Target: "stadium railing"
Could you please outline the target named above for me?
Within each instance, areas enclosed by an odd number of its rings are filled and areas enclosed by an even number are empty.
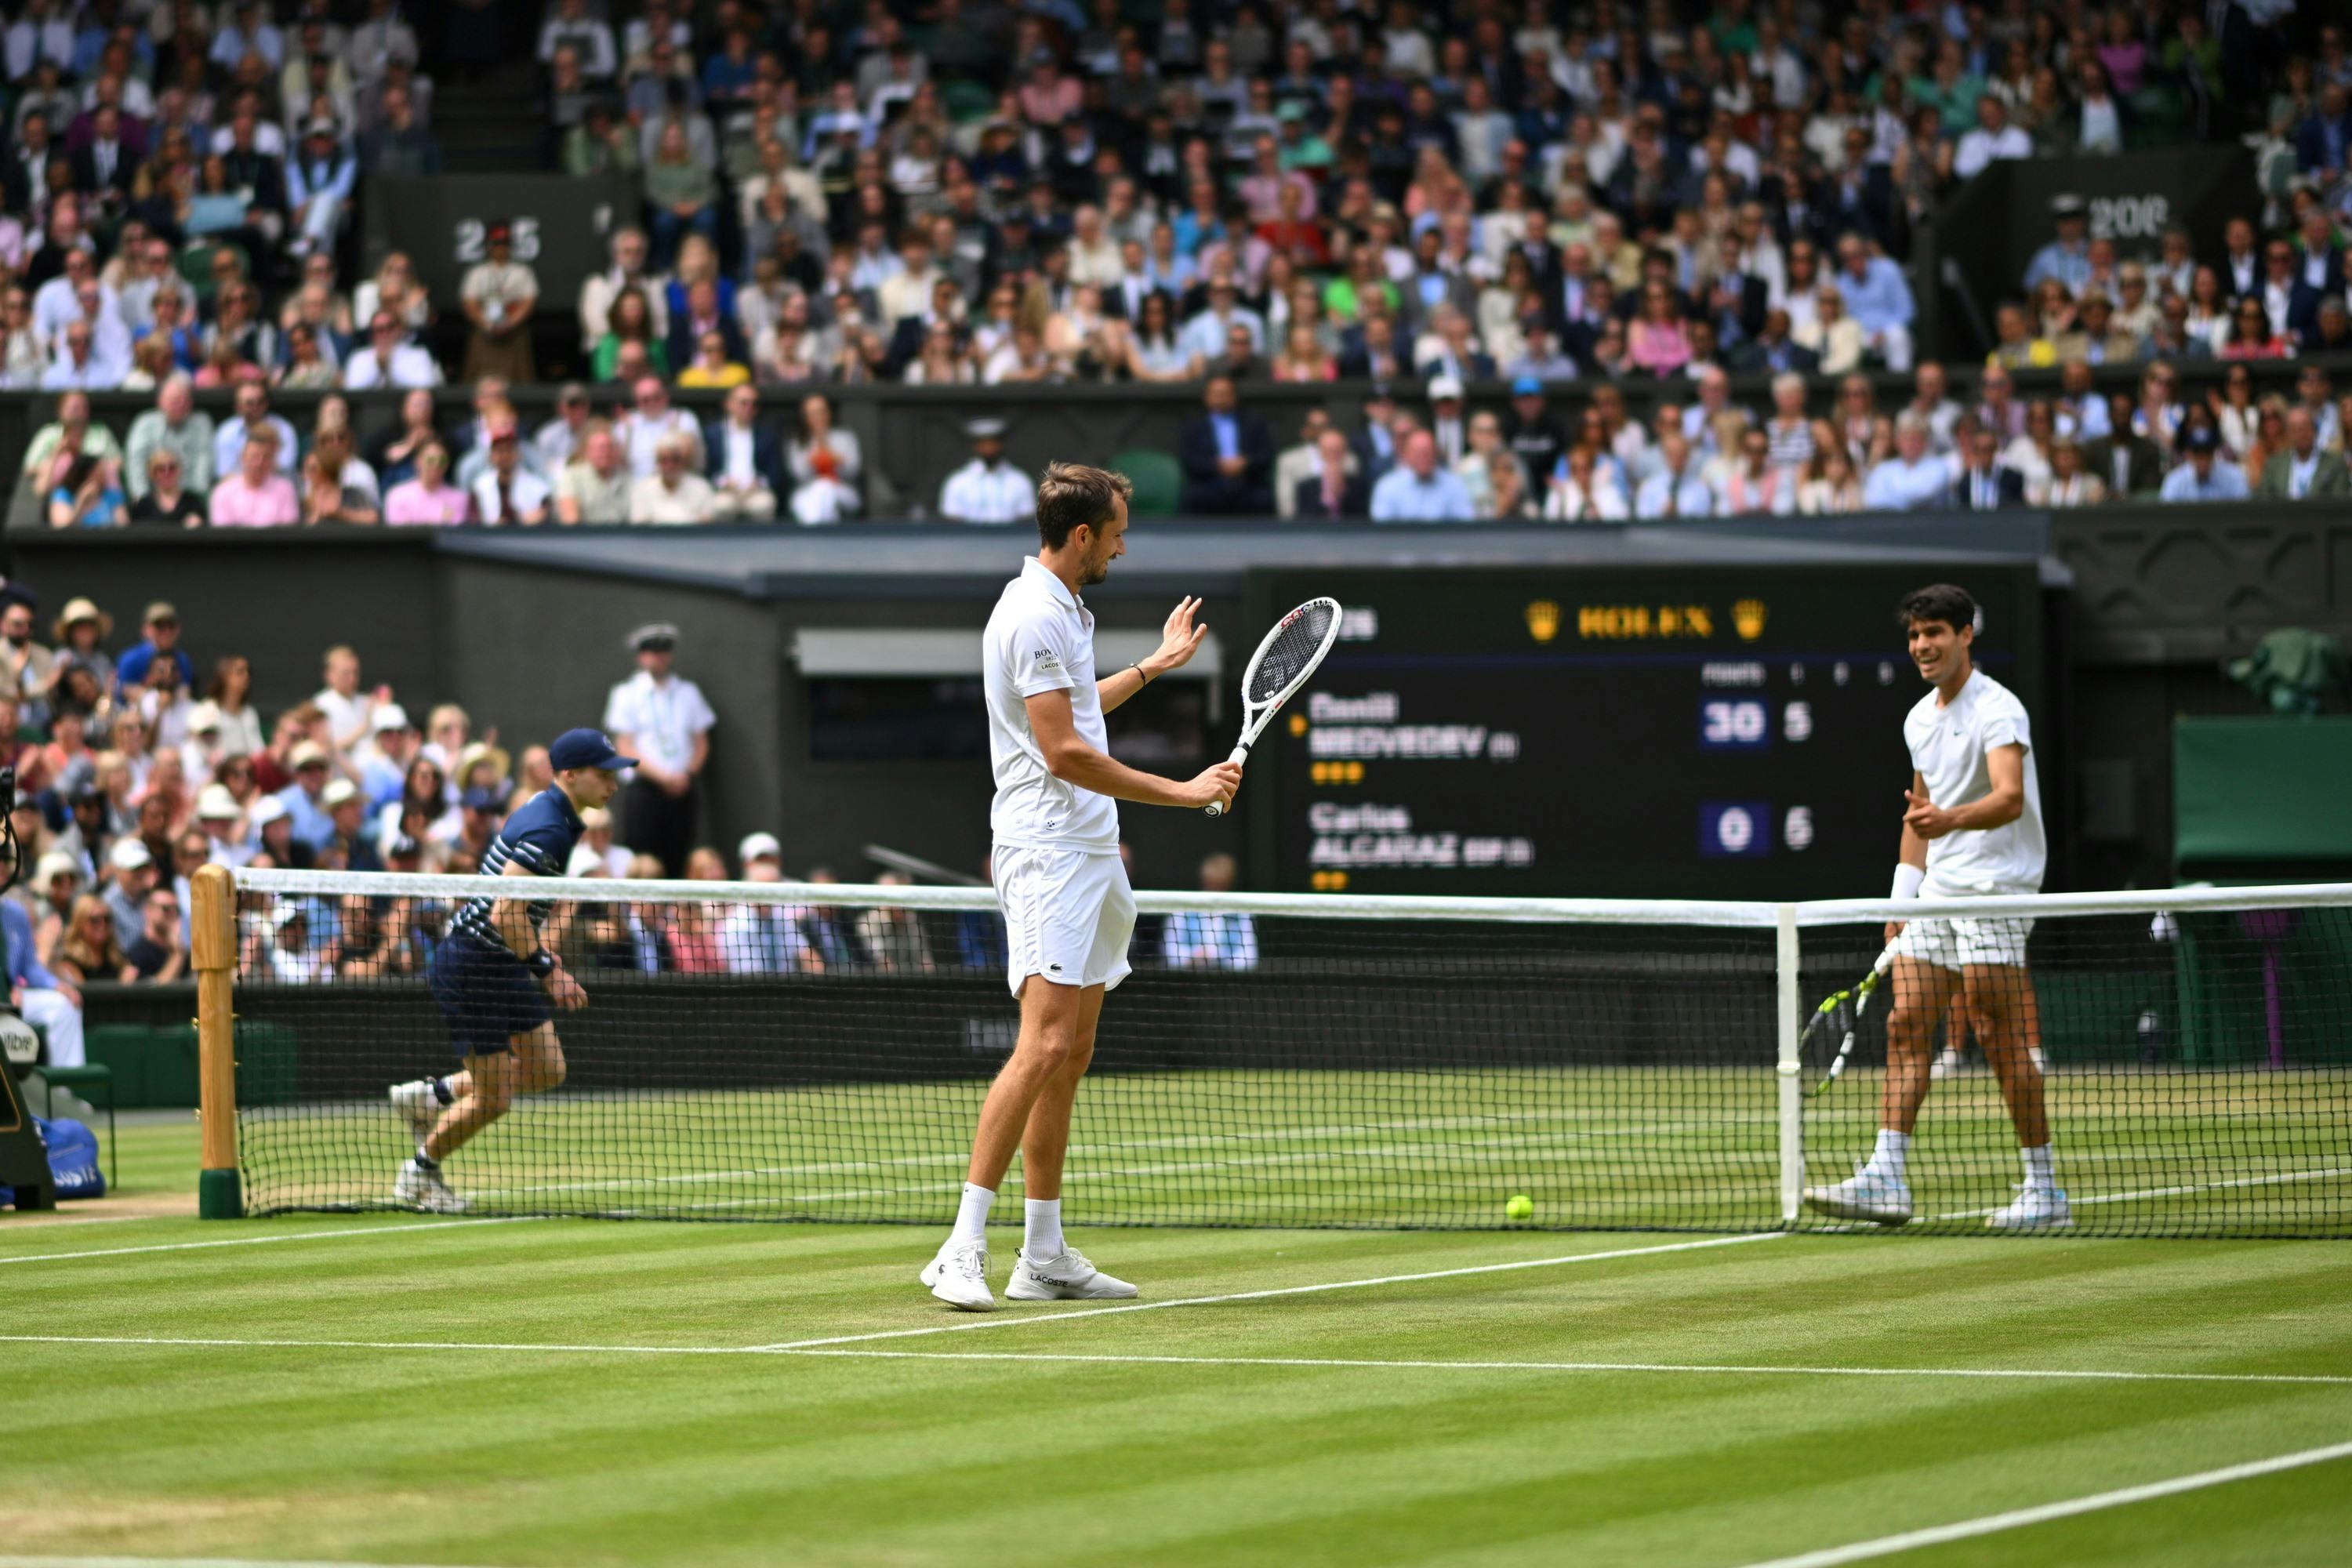
[[[2352,884],[1934,900],[1765,903],[1139,893],[1134,971],[1109,999],[1072,1134],[1070,1214],[1085,1223],[1205,1226],[1750,1230],[1853,1227],[1807,1210],[1805,1189],[1843,1180],[1878,1132],[1892,1002],[1816,1008],[1874,971],[1888,921],[1956,921],[1962,942],[2026,938],[2032,988],[1997,972],[2017,1034],[1966,1004],[1926,1018],[1936,1065],[1910,1153],[1911,1231],[1980,1231],[2018,1182],[2020,1140],[1990,1058],[2030,1049],[2076,1234],[2352,1237]],[[993,895],[985,889],[589,879],[499,888],[551,903],[550,931],[590,1005],[554,1015],[569,1073],[450,1157],[449,1178],[477,1214],[944,1223],[981,1099],[1015,1037]],[[384,1208],[415,1136],[385,1099],[391,1086],[458,1068],[419,962],[453,910],[488,890],[478,878],[206,869],[196,883],[206,1215]]]

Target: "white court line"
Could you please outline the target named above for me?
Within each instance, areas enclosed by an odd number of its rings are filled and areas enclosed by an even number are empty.
[[[2074,1208],[2136,1202],[2214,1191],[2234,1190],[2352,1177],[2352,1167],[2315,1171],[2282,1173],[2203,1184],[2185,1184],[2084,1196],[2068,1200]],[[1947,1220],[1981,1217],[1995,1211],[1989,1206],[1917,1217],[1909,1224],[1931,1223]]]
[[[1904,1378],[1972,1381],[2159,1383],[2352,1386],[2352,1374],[2160,1372],[2107,1369],[1900,1367],[1381,1358],[1206,1356],[1068,1352],[904,1351],[877,1349],[476,1342],[392,1342],[267,1338],[0,1334],[0,1343],[129,1347],[284,1350],[288,1349],[584,1355],[944,1361],[972,1363],[1039,1363],[1214,1367],[1782,1377]]]
[[[453,1565],[394,1564],[340,1560],[230,1559],[215,1558],[37,1555],[0,1555],[0,1568],[457,1568]]]
[[[917,1328],[781,1342],[754,1348],[774,1352],[993,1328],[1026,1326],[1181,1307],[1217,1304],[1565,1266],[1633,1257],[1681,1252],[1772,1241],[1791,1232],[1760,1233],[1550,1257],[1508,1262],[1216,1295],[1076,1309],[1053,1314],[967,1318],[958,1321]]]
[[[422,1230],[439,1230],[478,1226],[527,1223],[541,1216],[493,1216],[468,1220],[438,1220],[321,1231],[310,1231],[195,1242],[158,1244],[57,1253],[0,1256],[0,1265],[5,1265],[271,1244],[341,1237],[372,1236]]]
[[[0,1343],[174,1348],[362,1350],[365,1351],[450,1352],[458,1352],[667,1356],[733,1356],[782,1353],[753,1346],[719,1346],[593,1343],[541,1343],[487,1342],[381,1342],[359,1340],[178,1336],[28,1335],[0,1335]]]
[[[1749,1564],[1747,1568],[1829,1568],[2167,1497],[2352,1457],[2352,1441],[2068,1500]]]
[[[228,1559],[217,1558],[38,1555],[0,1555],[0,1568],[457,1568],[454,1565],[394,1564],[342,1560]]]
[[[778,1356],[832,1356],[875,1361],[1101,1361],[1113,1366],[1330,1366],[1442,1373],[1699,1373],[1718,1377],[1979,1377],[2020,1383],[2308,1383],[2325,1387],[2352,1387],[2352,1373],[2135,1373],[2021,1366],[1742,1366],[1702,1361],[1406,1361],[1363,1356],[1106,1356],[1045,1350],[779,1350]]]

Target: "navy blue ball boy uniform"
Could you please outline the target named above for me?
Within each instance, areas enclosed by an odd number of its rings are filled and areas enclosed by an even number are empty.
[[[552,1003],[539,977],[509,948],[495,926],[495,910],[506,895],[486,895],[468,901],[458,912],[428,969],[428,986],[446,1022],[459,1056],[485,1055],[508,1050],[512,1037],[531,1032],[553,1017]],[[519,864],[536,876],[561,877],[585,826],[562,789],[551,785],[510,815],[486,851],[479,868],[483,876],[504,879],[509,864]],[[552,907],[549,900],[533,900],[527,910],[534,933],[541,930]]]
[[[509,1050],[513,1037],[530,1033],[552,1019],[553,1005],[540,977],[551,958],[535,967],[512,952],[496,927],[496,908],[510,895],[501,892],[471,899],[458,912],[427,971],[428,986],[446,1022],[459,1056],[487,1055]],[[480,874],[503,880],[511,864],[539,877],[562,877],[585,825],[562,787],[551,785],[509,816],[481,858]],[[601,731],[578,728],[562,734],[550,747],[550,764],[557,773],[586,768],[620,769],[635,766],[635,759],[621,756]],[[551,909],[551,900],[537,899],[526,905],[535,942]]]

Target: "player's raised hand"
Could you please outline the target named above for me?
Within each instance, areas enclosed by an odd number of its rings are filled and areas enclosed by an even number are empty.
[[[1163,625],[1163,642],[1152,658],[1160,673],[1182,666],[1193,656],[1208,630],[1204,623],[1196,622],[1195,616],[1202,602],[1196,595],[1184,599],[1172,610]]]
[[[1202,807],[1216,805],[1221,810],[1229,809],[1241,783],[1243,768],[1240,763],[1228,760],[1213,765],[1185,785],[1186,797],[1181,804]]]

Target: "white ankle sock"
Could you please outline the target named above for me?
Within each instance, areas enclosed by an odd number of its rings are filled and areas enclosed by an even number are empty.
[[[1906,1165],[1912,1135],[1891,1129],[1881,1129],[1869,1163],[1869,1169],[1899,1182],[1906,1180]]]
[[[2027,1189],[2036,1191],[2053,1191],[2055,1187],[2052,1146],[2046,1144],[2036,1147],[2022,1147],[2021,1151]]]
[[[966,1183],[963,1187],[957,1217],[950,1239],[951,1243],[984,1240],[987,1219],[996,1194],[993,1191]]]
[[[1059,1199],[1046,1200],[1027,1199],[1024,1203],[1024,1237],[1023,1251],[1033,1261],[1042,1263],[1058,1258],[1066,1248],[1062,1229]]]

